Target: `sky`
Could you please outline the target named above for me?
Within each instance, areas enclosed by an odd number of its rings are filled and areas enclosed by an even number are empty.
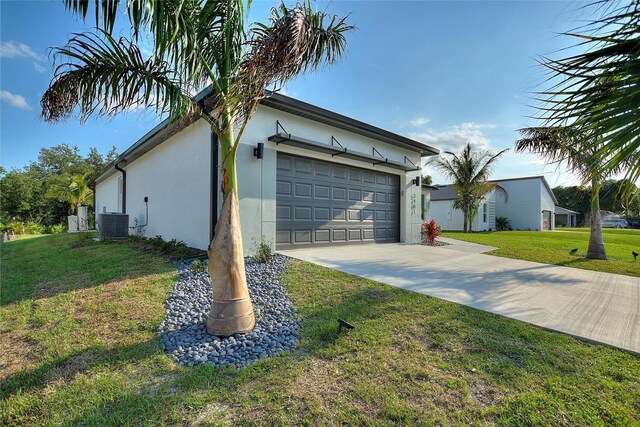
[[[545,165],[542,160],[531,155],[513,153],[514,142],[520,137],[516,129],[537,124],[531,117],[535,115],[533,92],[546,88],[547,75],[537,61],[543,56],[562,57],[572,52],[573,39],[559,34],[575,28],[589,18],[576,2],[554,1],[457,1],[445,2],[423,1],[334,1],[317,3],[318,8],[340,15],[350,14],[349,22],[357,26],[357,30],[348,35],[348,51],[338,63],[319,72],[300,77],[286,86],[283,93],[445,150],[457,152],[466,144],[496,152],[506,148],[512,149],[496,164],[492,177],[496,179],[543,174],[552,186],[577,184],[578,179],[555,165]],[[114,145],[121,153],[161,120],[153,110],[137,110],[111,118],[91,118],[82,126],[75,117],[58,124],[45,123],[39,117],[39,101],[54,74],[48,48],[64,45],[72,33],[90,30],[91,21],[84,22],[66,12],[62,0],[34,1],[0,1],[0,164],[7,169],[23,166],[36,159],[40,148],[65,143],[78,146],[84,154],[93,146],[105,154]],[[275,1],[253,0],[248,21],[265,21]],[[429,165],[423,171],[433,176],[435,184],[449,182]],[[115,32],[127,36],[125,18]]]

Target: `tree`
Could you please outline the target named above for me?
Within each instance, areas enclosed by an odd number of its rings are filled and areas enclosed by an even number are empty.
[[[516,152],[528,151],[540,156],[552,162],[563,163],[567,165],[571,171],[579,173],[583,179],[591,183],[590,210],[590,234],[589,245],[586,258],[595,259],[606,259],[606,254],[601,225],[600,202],[600,192],[606,177],[595,161],[593,154],[603,144],[593,140],[598,138],[592,134],[583,134],[580,130],[569,127],[531,127],[519,130],[524,137],[516,142]],[[607,173],[619,173],[622,168],[617,168]]]
[[[544,59],[543,64],[550,72],[550,80],[557,82],[539,95],[542,126],[554,128],[570,126],[583,135],[592,136],[582,145],[589,145],[594,172],[601,176],[606,176],[624,166],[626,170],[626,179],[636,183],[640,177],[640,102],[640,0],[620,1],[595,0],[591,5],[603,17],[575,30],[575,34],[566,34],[578,38],[578,47],[584,48],[585,52],[558,60]]]
[[[432,185],[432,179],[431,175],[427,175],[423,174],[421,176],[421,184],[426,185]]]
[[[89,174],[87,174],[63,175],[57,176],[47,194],[48,198],[49,197],[69,204],[69,212],[72,214],[76,212],[78,207],[85,205],[92,205],[92,200],[93,192],[89,186],[87,179]]]
[[[59,61],[52,81],[41,102],[43,119],[55,122],[69,117],[78,106],[81,122],[92,114],[113,115],[139,105],[150,107],[183,125],[198,119],[205,119],[218,137],[222,158],[222,189],[224,201],[214,238],[209,247],[209,271],[214,288],[214,297],[207,328],[211,334],[226,335],[252,330],[255,322],[246,284],[237,195],[237,170],[236,153],[245,128],[259,101],[289,81],[297,76],[334,63],[346,49],[345,33],[355,28],[346,23],[346,19],[313,11],[310,2],[298,3],[291,9],[283,4],[273,10],[268,24],[257,23],[247,29],[244,21],[247,10],[242,0],[162,0],[95,2],[96,33],[75,34],[65,47],[54,49],[54,58]],[[116,16],[127,16],[132,37],[116,39],[112,36]],[[85,18],[91,3],[83,0],[66,0],[67,9]],[[146,58],[137,44],[147,31],[153,43],[153,54]],[[208,84],[212,90],[206,99],[196,98],[196,92]],[[117,10],[122,3],[126,12],[120,15]],[[232,298],[235,302],[218,302]]]
[[[449,151],[443,152],[452,158],[450,159],[440,156],[428,162],[454,181],[453,185],[458,195],[454,203],[454,208],[463,210],[463,229],[465,233],[472,231],[472,224],[483,198],[492,191],[498,191],[506,197],[506,192],[502,187],[488,182],[495,163],[508,149],[503,150],[496,154],[486,150],[476,151],[472,149],[471,144],[467,144],[459,155]]]

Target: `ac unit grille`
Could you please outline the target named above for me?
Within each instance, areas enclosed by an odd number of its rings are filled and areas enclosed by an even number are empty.
[[[107,240],[122,240],[128,238],[129,224],[129,218],[128,214],[116,213],[101,213],[98,217],[98,230],[100,239]]]

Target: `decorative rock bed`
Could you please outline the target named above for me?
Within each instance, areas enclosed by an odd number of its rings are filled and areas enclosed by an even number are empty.
[[[250,258],[245,259],[247,282],[256,317],[256,326],[251,332],[228,337],[220,337],[209,335],[206,331],[206,323],[211,303],[212,289],[208,274],[204,272],[194,272],[185,264],[178,265],[180,277],[166,302],[166,318],[159,327],[163,349],[178,363],[189,366],[206,363],[217,366],[231,366],[242,367],[252,362],[294,348],[300,333],[300,319],[295,318],[296,312],[281,284],[281,276],[288,264],[288,258],[276,253],[270,261],[262,264]]]

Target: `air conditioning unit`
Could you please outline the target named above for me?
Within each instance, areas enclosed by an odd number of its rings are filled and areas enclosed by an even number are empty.
[[[122,240],[128,238],[129,224],[129,218],[128,214],[118,213],[101,213],[98,217],[98,229],[100,240]]]

